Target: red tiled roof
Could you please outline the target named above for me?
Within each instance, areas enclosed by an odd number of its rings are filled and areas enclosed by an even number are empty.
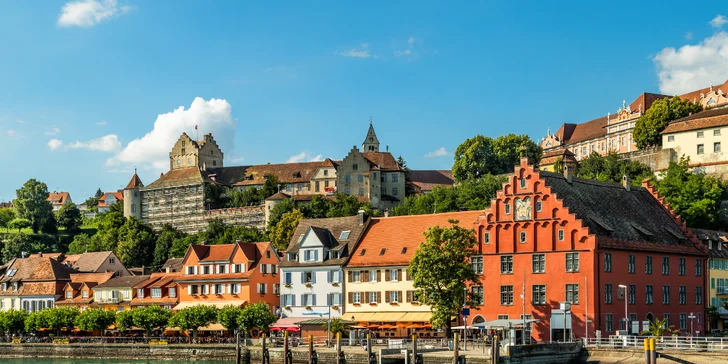
[[[124,189],[126,190],[129,189],[136,189],[140,188],[144,186],[141,180],[137,174],[136,172],[135,172],[131,179]]]
[[[97,207],[107,207],[111,205],[106,204],[106,199],[108,195],[112,195],[116,198],[117,202],[119,201],[123,201],[123,194],[120,192],[107,192],[99,198]]]
[[[253,270],[252,269],[242,273],[211,274],[184,275],[180,275],[174,278],[175,282],[195,280],[196,281],[201,280],[212,281],[219,280],[236,279],[240,279],[247,280],[250,276]]]
[[[410,170],[410,178],[413,184],[421,191],[431,191],[436,186],[453,186],[454,181],[451,170]]]
[[[662,134],[667,134],[685,131],[696,130],[728,125],[728,108],[719,108],[717,109],[710,109],[676,120],[671,123],[663,130]]]
[[[51,192],[48,197],[47,200],[53,204],[65,204],[69,198],[69,193],[67,192]]]
[[[681,99],[696,102],[700,101],[701,94],[705,94],[710,92],[710,87],[707,87],[687,93],[686,93],[679,96]],[[728,92],[728,79],[722,84],[713,86],[713,89],[716,90],[720,89],[724,92]]]
[[[380,170],[387,171],[398,171],[402,170],[396,160],[391,153],[387,152],[367,152],[361,154],[374,165],[379,167]]]
[[[191,167],[189,168],[171,170],[166,173],[161,175],[159,179],[156,180],[149,185],[145,187],[145,189],[164,188],[168,187],[181,186],[196,184],[201,184],[204,179],[201,171],[196,167]]]
[[[424,234],[430,226],[449,226],[448,220],[453,219],[458,220],[461,227],[472,228],[473,224],[482,211],[467,211],[465,212],[454,212],[435,214],[404,216],[381,218],[373,218],[361,241],[352,253],[348,266],[374,266],[397,265],[407,265],[414,255],[419,246],[424,240]],[[365,251],[363,256],[361,251]]]

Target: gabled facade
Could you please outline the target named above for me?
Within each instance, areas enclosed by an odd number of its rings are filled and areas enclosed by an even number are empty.
[[[728,149],[724,150],[723,146],[728,147],[728,108],[718,108],[703,111],[674,121],[667,126],[662,132],[662,148],[672,148],[678,156],[690,157],[690,167],[699,167],[704,173],[720,175],[725,172],[728,164]]]
[[[64,287],[70,280],[70,275],[74,271],[52,258],[39,256],[30,258],[14,259],[9,265],[0,281],[0,310],[22,309],[28,312],[35,312],[55,305],[55,301],[62,297]]]
[[[68,203],[73,203],[70,196],[70,193],[66,192],[50,192],[47,200],[52,204],[53,212],[57,212],[64,205]]]
[[[123,203],[123,193],[119,191],[115,192],[106,192],[99,198],[97,206],[99,213],[103,213],[108,212],[111,206],[116,203]]]
[[[100,252],[88,252],[80,254],[62,255],[56,257],[62,263],[77,272],[86,273],[102,273],[111,272],[118,276],[128,276],[132,274],[129,271],[118,258],[113,251],[104,251]]]
[[[458,220],[460,225],[470,229],[481,211],[447,213],[379,218],[373,218],[360,242],[351,255],[344,269],[346,280],[346,309],[345,318],[357,322],[361,325],[391,325],[397,328],[390,330],[374,330],[379,337],[408,337],[415,332],[408,327],[412,325],[419,325],[420,329],[430,321],[431,311],[429,306],[421,304],[415,292],[412,280],[408,273],[409,263],[424,238],[424,234],[429,227],[436,226],[448,227],[450,219]],[[428,336],[437,336],[432,331]],[[422,335],[427,331],[418,330]]]
[[[94,287],[94,300],[91,306],[107,310],[122,311],[131,309],[132,299],[136,297],[137,292],[133,289],[136,285],[149,279],[151,276],[125,276],[121,277],[116,277]]]
[[[277,252],[269,242],[245,243],[239,242],[234,244],[212,245],[191,245],[188,249],[184,258],[182,274],[176,277],[173,281],[178,285],[179,303],[173,308],[177,310],[200,304],[221,307],[228,305],[242,306],[248,303],[266,302],[274,313],[279,303],[279,274],[278,269],[280,260]]]
[[[132,308],[154,305],[167,309],[173,309],[179,302],[178,287],[174,280],[181,275],[180,271],[175,273],[152,273],[148,279],[135,284],[131,289],[135,291],[135,295],[131,302]]]
[[[362,211],[358,216],[318,219],[305,219],[300,222],[294,233],[281,263],[280,285],[281,289],[281,316],[285,318],[313,318],[325,316],[341,317],[344,312],[344,282],[342,266],[358,243],[362,234],[369,222],[369,218]]]
[[[634,188],[627,179],[623,185],[575,178],[567,168],[565,175],[535,170],[523,159],[475,226],[481,253],[471,258],[474,268],[482,277],[483,286],[471,287],[471,291],[480,303],[471,313],[468,324],[499,319],[521,320],[525,318],[537,320],[530,335],[541,341],[560,340],[564,335],[578,337],[594,337],[598,329],[603,338],[613,334],[628,322],[628,331],[636,334],[643,331],[649,321],[665,318],[686,334],[690,327],[689,314],[695,313],[694,330],[703,332],[706,290],[704,286],[707,251],[650,185]],[[560,302],[567,302],[572,306],[566,313],[560,310]],[[625,298],[628,304],[628,313],[625,321]]]
[[[113,277],[116,273],[110,272],[105,273],[80,273],[70,275],[70,282],[65,285],[61,299],[55,302],[55,306],[70,306],[78,308],[83,311],[92,305],[94,297],[94,288],[99,284],[104,283]]]

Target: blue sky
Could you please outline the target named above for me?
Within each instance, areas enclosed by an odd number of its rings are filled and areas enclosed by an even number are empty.
[[[353,145],[361,145],[371,115],[380,141],[416,169],[450,169],[454,149],[465,139],[479,133],[493,137],[509,133],[526,133],[536,140],[565,122],[582,122],[617,110],[625,98],[629,104],[642,91],[676,93],[723,82],[728,78],[728,40],[725,8],[696,6],[685,2],[578,2],[557,4],[544,2],[431,2],[427,1],[303,2],[85,0],[81,1],[0,1],[0,127],[1,201],[12,199],[16,189],[29,178],[39,178],[53,190],[69,190],[75,202],[81,202],[99,187],[107,191],[124,187],[137,165],[144,183],[150,183],[164,170],[166,154],[181,130],[194,134],[193,125],[199,124],[201,133],[212,131],[225,149],[227,166],[319,158],[342,159]]]

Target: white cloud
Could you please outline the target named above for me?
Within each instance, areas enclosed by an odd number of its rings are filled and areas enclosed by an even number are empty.
[[[426,158],[441,157],[449,155],[445,147],[441,147],[433,151],[429,152],[425,155]]]
[[[716,17],[712,19],[709,23],[712,27],[717,28],[721,28],[724,24],[728,23],[728,18],[725,17],[727,16],[721,15],[717,15]]]
[[[54,126],[52,128],[44,133],[47,136],[53,136],[59,134],[61,131],[58,127]]]
[[[360,58],[366,58],[377,57],[371,53],[369,47],[367,43],[363,43],[359,48],[353,48],[347,51],[338,53],[339,55],[347,57]]]
[[[105,121],[99,121],[101,122],[97,122],[96,125],[101,126],[103,127],[107,125],[107,122]]]
[[[685,35],[685,39],[688,40],[692,40],[693,36],[693,33],[691,32],[687,32]]]
[[[70,1],[63,6],[57,24],[60,27],[91,27],[103,21],[113,17],[125,14],[131,10],[132,6],[119,5],[116,0],[80,0],[78,1]]]
[[[118,136],[114,134],[109,134],[96,139],[93,139],[85,142],[77,141],[66,145],[66,149],[86,149],[94,151],[111,152],[117,151],[121,148],[121,144],[118,139]]]
[[[187,110],[182,106],[170,112],[158,115],[152,130],[142,137],[131,141],[115,156],[107,160],[106,165],[113,166],[122,164],[137,165],[145,169],[167,170],[169,166],[169,152],[182,133],[186,131],[191,138],[195,139],[195,125],[199,126],[200,137],[203,133],[212,133],[217,143],[226,155],[233,155],[234,147],[235,121],[232,117],[231,106],[225,99],[211,99],[207,101],[197,96]]]
[[[322,154],[320,154],[313,156],[305,152],[300,153],[293,156],[289,157],[286,163],[293,163],[304,162],[319,161],[323,160],[323,158]]]
[[[56,139],[52,139],[47,143],[48,147],[52,150],[56,150],[60,148],[63,144],[62,140]]]
[[[407,44],[407,48],[403,50],[395,50],[394,54],[398,57],[407,56],[415,56],[416,54],[414,51],[415,43],[416,39],[413,37],[409,37],[408,40]]]
[[[657,67],[660,91],[665,94],[674,95],[685,93],[706,87],[712,82],[723,82],[728,76],[728,33],[721,31],[703,40],[698,45],[685,45],[677,49],[671,47],[663,48],[653,59]]]
[[[15,121],[19,124],[25,124],[25,120],[19,119],[18,119]]]
[[[8,136],[10,137],[14,137],[18,134],[17,133],[14,129],[9,129],[7,132]]]

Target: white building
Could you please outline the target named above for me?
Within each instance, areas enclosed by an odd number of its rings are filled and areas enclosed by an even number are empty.
[[[690,167],[699,167],[704,172],[712,174],[721,174],[726,171],[728,162],[728,124],[728,108],[718,108],[704,111],[672,122],[662,131],[662,147],[674,149],[678,157],[690,157]]]
[[[281,275],[281,318],[299,318],[303,319],[321,317],[341,317],[344,312],[344,280],[342,266],[358,243],[370,220],[362,211],[358,216],[301,220],[292,238],[280,267]]]

